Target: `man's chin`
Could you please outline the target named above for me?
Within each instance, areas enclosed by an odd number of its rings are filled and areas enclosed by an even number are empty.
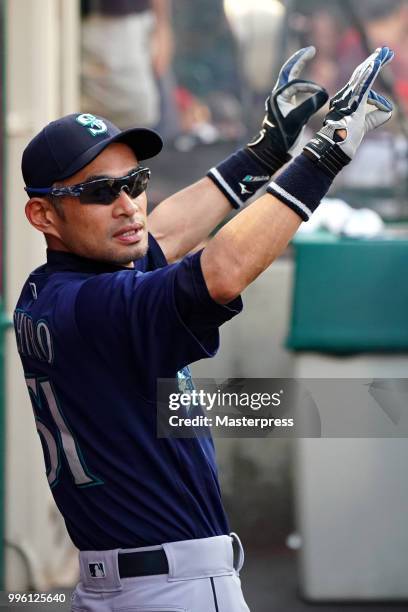
[[[148,241],[147,239],[139,243],[131,246],[123,255],[116,258],[116,263],[123,265],[128,265],[135,261],[136,261],[142,258],[147,254],[148,248]]]

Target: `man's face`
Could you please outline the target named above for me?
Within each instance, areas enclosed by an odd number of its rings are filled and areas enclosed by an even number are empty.
[[[147,200],[145,191],[133,200],[123,189],[118,198],[108,205],[96,204],[81,204],[78,198],[65,196],[60,199],[64,215],[55,219],[55,229],[58,235],[49,237],[49,248],[68,251],[92,259],[106,261],[131,267],[133,261],[142,257],[146,254],[148,246],[146,219]],[[133,152],[127,145],[115,143],[110,145],[90,163],[74,175],[59,183],[58,186],[81,183],[98,178],[113,178],[126,176],[139,164]]]

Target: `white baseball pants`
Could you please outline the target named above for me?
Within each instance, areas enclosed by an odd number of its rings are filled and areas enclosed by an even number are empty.
[[[80,581],[72,596],[72,612],[250,612],[242,594],[239,572],[243,565],[244,555],[240,539],[234,534],[209,538],[167,543],[160,546],[133,549],[101,551],[83,551],[79,552],[80,562]],[[170,573],[142,577],[120,578],[118,568],[118,553],[164,549]],[[234,537],[239,545],[238,559],[234,567],[232,542]],[[103,568],[103,572],[94,568]]]

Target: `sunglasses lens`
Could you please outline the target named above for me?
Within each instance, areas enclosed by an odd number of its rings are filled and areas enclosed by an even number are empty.
[[[144,169],[140,171],[139,170],[138,174],[129,181],[130,184],[128,185],[129,191],[129,195],[133,198],[135,198],[145,191],[147,187],[150,177],[150,170]]]
[[[118,197],[122,189],[126,190],[130,197],[135,198],[146,190],[150,175],[150,170],[143,168],[132,175],[118,179],[112,179],[100,180],[82,185],[82,191],[79,197],[80,202],[84,204],[102,204],[109,205]]]
[[[90,184],[89,186],[84,185],[83,190],[79,197],[80,202],[84,204],[111,204],[117,196],[117,190],[114,189],[111,180],[104,181],[99,181],[98,185],[94,185]]]

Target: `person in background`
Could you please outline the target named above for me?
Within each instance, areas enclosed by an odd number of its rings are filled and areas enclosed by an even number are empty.
[[[173,54],[173,33],[171,23],[171,0],[82,0],[82,108],[110,119],[122,129],[135,125],[156,126],[160,119],[160,95],[158,87],[158,80],[164,77],[170,66]]]
[[[310,72],[310,77],[313,81],[324,83],[324,86],[330,91],[335,91],[338,85],[337,73],[338,71],[338,46],[341,35],[341,30],[338,17],[331,7],[319,9],[311,14],[310,21],[310,39],[319,50],[319,55],[312,64]]]
[[[405,112],[408,114],[408,0],[388,0],[384,2],[380,0],[361,0],[355,5],[365,29],[370,45],[375,48],[381,45],[381,41],[386,37],[396,54],[396,61],[390,66],[395,82],[395,87]],[[351,68],[364,57],[366,52],[362,45],[359,34],[354,27],[350,27],[344,34],[339,42],[337,56],[339,60],[336,87],[341,84]]]

